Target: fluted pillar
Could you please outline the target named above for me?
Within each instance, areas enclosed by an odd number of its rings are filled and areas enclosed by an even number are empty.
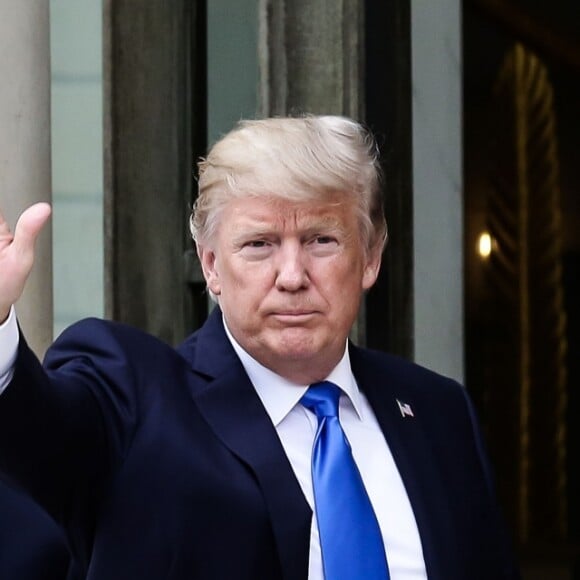
[[[17,217],[24,208],[38,201],[51,201],[50,132],[50,56],[49,33],[49,2],[42,0],[0,0],[0,69],[1,73],[0,94],[0,205],[9,223],[14,224]],[[29,343],[37,354],[42,354],[52,339],[52,249],[50,230],[48,226],[38,240],[35,265],[24,294],[17,306],[19,320]]]
[[[259,0],[259,25],[260,111],[263,116],[285,115],[303,112],[318,114],[339,114],[361,119],[363,95],[361,80],[363,52],[363,4],[355,0],[322,0],[318,2],[307,0]]]

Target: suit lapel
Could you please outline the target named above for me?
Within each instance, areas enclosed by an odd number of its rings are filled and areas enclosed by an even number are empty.
[[[428,416],[429,410],[421,406],[422,400],[413,397],[414,390],[388,374],[388,368],[383,364],[379,365],[358,348],[351,347],[351,362],[354,374],[361,389],[367,397],[373,409],[393,456],[409,497],[419,531],[429,580],[451,580],[462,577],[460,571],[456,568],[458,559],[451,506],[444,488],[445,483],[431,448],[430,440],[425,429],[424,418]],[[398,402],[409,405],[414,415],[403,414]]]
[[[255,475],[262,490],[269,511],[285,580],[301,580],[307,577],[312,512],[304,497],[273,425],[225,334],[220,311],[216,308],[208,321],[196,335],[196,345],[195,352],[187,343],[180,350],[185,357],[189,359],[195,372],[205,375],[209,379],[203,388],[194,390],[193,397],[199,409],[217,436],[239,459],[249,466]]]

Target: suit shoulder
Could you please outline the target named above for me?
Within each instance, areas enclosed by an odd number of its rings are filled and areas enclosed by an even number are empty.
[[[142,364],[149,360],[153,360],[164,357],[177,358],[173,348],[159,339],[143,331],[131,326],[117,322],[96,318],[87,318],[75,323],[63,331],[48,351],[45,362],[50,366],[54,364],[58,365],[59,360],[70,358],[73,354],[77,356],[101,357],[106,356],[120,356],[128,362],[134,358]]]
[[[90,317],[78,321],[72,324],[64,330],[57,338],[55,344],[64,340],[77,339],[82,336],[84,340],[88,340],[109,335],[117,338],[121,340],[147,340],[151,339],[156,340],[153,336],[147,333],[129,325],[114,321],[95,317]]]
[[[389,353],[361,347],[351,346],[350,351],[351,359],[358,363],[371,365],[374,367],[388,369],[389,373],[395,373],[402,376],[420,377],[429,381],[459,384],[457,381],[421,365],[399,356]]]

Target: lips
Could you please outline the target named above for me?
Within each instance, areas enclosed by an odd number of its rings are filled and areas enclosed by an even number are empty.
[[[295,323],[301,323],[306,322],[313,318],[319,312],[312,310],[285,310],[281,311],[276,311],[272,312],[271,316],[277,320],[288,324]]]

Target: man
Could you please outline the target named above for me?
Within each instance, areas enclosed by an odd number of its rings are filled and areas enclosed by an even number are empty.
[[[13,237],[2,224],[0,299],[0,346],[8,359],[0,369],[5,390],[0,398],[0,468],[41,503],[64,526],[78,562],[90,580],[142,579],[323,579],[370,578],[454,580],[517,578],[498,518],[477,426],[465,391],[452,381],[400,359],[357,348],[347,338],[364,292],[376,281],[386,235],[374,142],[357,123],[335,116],[245,122],[217,143],[200,165],[199,194],[190,223],[209,291],[218,304],[207,323],[176,351],[129,327],[95,320],[78,323],[56,341],[41,368],[18,332],[13,308],[31,266],[33,240],[50,212],[45,205],[35,206],[22,216]]]

